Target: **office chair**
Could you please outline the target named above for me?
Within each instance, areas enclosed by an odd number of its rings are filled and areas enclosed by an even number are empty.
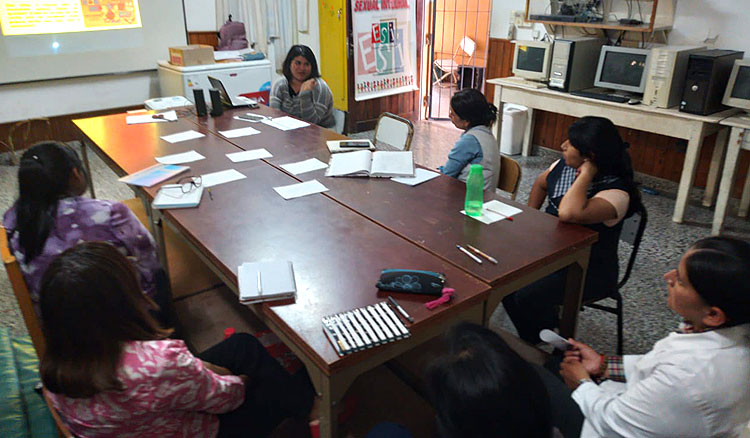
[[[461,65],[472,65],[472,62],[476,48],[476,44],[472,39],[467,36],[464,36],[459,43],[459,44],[451,58],[437,59],[434,62],[435,71],[434,72],[436,79],[433,83],[434,86],[438,86],[449,76],[453,77],[452,78],[451,84],[457,82],[456,76]],[[464,56],[458,57],[460,49],[469,58],[465,60]]]
[[[414,131],[412,122],[404,118],[388,112],[384,112],[379,117],[375,129],[374,144],[377,149],[379,145],[386,145],[392,148],[403,151],[409,151]]]
[[[515,200],[519,187],[522,175],[522,170],[519,164],[511,158],[501,155],[500,158],[500,173],[497,188],[511,194],[510,199]]]
[[[623,225],[620,236],[620,240],[631,244],[631,252],[624,275],[610,295],[584,302],[583,306],[607,312],[617,316],[617,355],[623,355],[623,299],[620,290],[629,279],[647,222],[647,213],[645,208],[642,204],[629,218],[624,219]],[[606,298],[614,299],[616,303],[614,307],[603,305],[597,302]]]

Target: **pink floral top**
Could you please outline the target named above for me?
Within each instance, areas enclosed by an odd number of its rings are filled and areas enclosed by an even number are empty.
[[[52,402],[73,434],[84,437],[215,437],[218,432],[219,422],[216,415],[234,410],[243,403],[245,390],[243,381],[237,376],[220,376],[204,367],[202,361],[192,355],[181,340],[163,340],[159,341],[135,341],[125,344],[117,376],[125,388],[121,391],[106,391],[90,398],[76,399],[46,391]]]

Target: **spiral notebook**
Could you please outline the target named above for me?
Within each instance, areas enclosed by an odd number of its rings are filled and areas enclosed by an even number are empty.
[[[239,298],[241,303],[248,304],[277,300],[296,298],[296,285],[294,277],[292,261],[273,261],[271,262],[262,262],[244,263],[238,267]]]

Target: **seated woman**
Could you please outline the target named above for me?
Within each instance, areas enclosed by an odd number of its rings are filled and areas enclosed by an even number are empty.
[[[497,187],[500,171],[500,157],[497,142],[490,129],[497,117],[497,108],[492,104],[487,102],[483,94],[475,89],[465,89],[458,92],[451,97],[449,117],[452,123],[464,132],[449,153],[446,164],[438,168],[442,173],[465,182],[468,176],[471,164],[481,164],[483,168],[484,184],[484,190],[493,190]]]
[[[656,343],[651,351],[644,355],[608,356],[600,355],[589,346],[571,339],[573,346],[565,355],[560,372],[572,393],[572,409],[570,395],[551,387],[553,410],[568,405],[567,417],[577,416],[583,425],[581,437],[739,437],[750,419],[750,284],[747,280],[750,275],[750,243],[725,237],[711,237],[699,241],[689,248],[677,267],[664,275],[668,292],[667,305],[684,319],[680,332],[671,334]],[[545,379],[545,383],[563,385],[559,379]]]
[[[75,436],[100,437],[193,437],[266,436],[286,417],[307,417],[312,404],[313,391],[304,369],[291,377],[266,351],[257,339],[247,334],[234,335],[201,354],[199,359],[189,352],[183,341],[166,339],[171,331],[160,328],[147,310],[153,303],[141,290],[133,265],[112,245],[102,242],[86,242],[68,249],[52,262],[42,279],[40,296],[44,336],[47,348],[40,365],[40,374],[48,396],[66,424]]]
[[[606,118],[589,116],[577,120],[568,128],[568,139],[562,145],[563,159],[555,162],[535,180],[529,198],[528,205],[540,209],[546,197],[548,201],[546,212],[559,217],[560,221],[582,224],[598,232],[598,240],[592,247],[585,281],[584,300],[610,296],[616,289],[619,269],[617,251],[622,221],[640,205],[640,197],[634,182],[631,161],[627,150],[628,144],[623,142],[614,124]],[[503,299],[503,305],[518,331],[520,337],[531,343],[540,343],[538,334],[541,329],[557,327],[558,322],[556,307],[562,303],[567,270],[563,269],[515,292]]]
[[[294,45],[289,51],[283,63],[282,71],[284,76],[274,83],[270,97],[270,106],[283,111],[308,122],[328,128],[335,126],[335,120],[333,114],[333,98],[331,90],[320,75],[315,57],[311,49],[303,45]]]
[[[38,303],[41,278],[51,261],[63,251],[82,241],[108,241],[133,260],[137,269],[142,290],[163,309],[169,308],[170,298],[168,282],[159,261],[154,240],[148,231],[130,210],[122,203],[88,198],[81,196],[87,188],[87,177],[81,161],[75,151],[64,143],[47,141],[32,146],[22,155],[18,173],[19,197],[12,207],[4,214],[3,224],[8,234],[10,248],[19,262],[33,302]]]
[[[462,323],[452,328],[446,336],[447,352],[433,361],[426,371],[426,382],[432,393],[431,397],[437,416],[438,436],[442,438],[466,437],[481,438],[525,437],[532,438],[549,438],[553,436],[553,429],[549,397],[542,381],[532,367],[515,352],[495,333],[487,328],[469,323]]]

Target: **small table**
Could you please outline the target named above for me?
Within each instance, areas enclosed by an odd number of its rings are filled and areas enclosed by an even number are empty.
[[[523,155],[527,157],[530,153],[533,130],[533,111],[537,109],[577,117],[592,115],[598,115],[609,118],[615,125],[672,137],[688,140],[688,145],[681,175],[673,217],[673,222],[682,223],[688,200],[689,191],[692,185],[704,137],[718,131],[718,135],[711,162],[703,205],[708,206],[712,204],[728,129],[722,129],[719,122],[739,111],[732,109],[705,116],[681,112],[676,108],[666,109],[643,105],[630,105],[587,98],[545,88],[534,89],[500,78],[486,81],[495,85],[494,102],[498,109],[498,120],[493,129],[499,144],[501,136],[503,103],[514,103],[527,106],[530,112],[526,122]]]
[[[720,186],[714,216],[712,228],[712,235],[717,235],[721,232],[726,215],[728,204],[735,175],[737,168],[740,150],[750,150],[750,145],[742,141],[744,140],[746,129],[750,129],[750,115],[744,114],[730,117],[720,122],[720,124],[731,128]],[[747,218],[748,210],[750,206],[750,176],[745,181],[739,208],[738,216]]]

